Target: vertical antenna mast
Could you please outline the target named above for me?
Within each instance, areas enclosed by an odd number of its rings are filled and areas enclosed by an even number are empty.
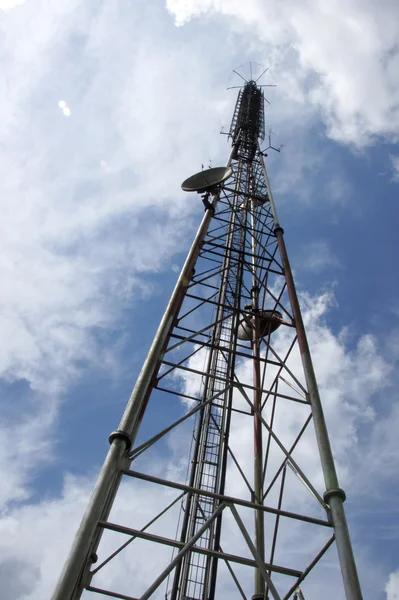
[[[110,448],[52,600],[78,600],[85,589],[97,596],[132,600],[165,597],[171,600],[213,600],[227,593],[243,598],[285,600],[304,597],[306,580],[332,544],[336,541],[346,599],[358,600],[362,598],[343,507],[345,495],[339,486],[297,295],[260,145],[265,135],[264,92],[251,77],[239,91],[229,133],[232,147],[226,166],[200,172],[182,183],[183,190],[202,193],[205,213],[118,428],[109,436]],[[160,474],[156,461],[145,459],[159,447],[158,457],[169,450],[168,441],[185,440],[190,421],[194,427],[192,450],[181,448],[181,456],[191,456],[187,480],[175,469]],[[113,501],[121,496],[125,505],[145,485],[155,509],[144,526],[136,509],[123,524]],[[300,443],[313,444],[313,453],[319,454],[325,489],[319,491],[300,465],[304,453]],[[162,426],[143,441],[136,441],[149,401],[157,405]],[[291,551],[300,538],[310,541],[300,553]],[[328,598],[328,590],[318,590],[319,597]],[[315,438],[311,436],[310,420],[314,424]],[[174,528],[180,512],[177,536]]]

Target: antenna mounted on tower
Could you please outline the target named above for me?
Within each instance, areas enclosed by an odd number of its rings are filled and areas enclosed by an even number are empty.
[[[214,167],[199,172],[191,176],[184,181],[181,186],[183,191],[201,193],[213,190],[229,178],[232,174],[232,169],[229,167]]]

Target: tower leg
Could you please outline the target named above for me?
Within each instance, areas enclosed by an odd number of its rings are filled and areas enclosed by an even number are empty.
[[[345,593],[347,600],[363,600],[343,505],[345,494],[339,487],[335,466],[313,366],[296,290],[284,240],[283,231],[279,224],[275,205],[263,157],[261,156],[262,165],[268,190],[270,202],[275,224],[275,232],[284,271],[290,303],[292,308],[307,388],[312,411],[313,420],[321,463],[326,489],[324,499],[330,508],[332,521],[336,538],[337,549],[341,568]]]
[[[158,329],[120,423],[119,429],[110,436],[111,445],[83,519],[51,600],[78,600],[82,593],[80,582],[89,566],[89,555],[96,551],[101,535],[98,524],[108,510],[119,485],[122,463],[126,454],[137,435],[146,406],[152,382],[159,368],[161,357],[191,278],[193,269],[214,212],[217,196],[205,213]]]
[[[253,382],[254,390],[253,395],[254,409],[254,503],[263,504],[263,449],[261,413],[262,408],[261,403],[261,396],[260,340],[259,313],[259,291],[257,277],[257,267],[256,260],[257,252],[256,235],[252,235],[252,287],[251,291],[252,299],[253,325],[252,336],[253,369]],[[255,524],[255,545],[263,563],[265,560],[264,519],[264,511],[259,509],[254,512]],[[259,568],[255,568],[254,594],[251,600],[263,600],[265,589],[265,583],[264,578]],[[256,204],[254,200],[251,200],[251,227],[253,232],[255,228],[255,216]]]

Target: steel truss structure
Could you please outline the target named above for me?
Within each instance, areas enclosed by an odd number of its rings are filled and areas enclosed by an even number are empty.
[[[299,303],[260,144],[264,136],[263,93],[254,81],[247,82],[239,94],[230,130],[232,149],[227,165],[233,170],[230,179],[204,192],[205,213],[119,426],[110,436],[110,449],[53,597],[57,600],[77,600],[84,593],[128,600],[164,597],[173,600],[212,600],[228,593],[231,597],[282,600],[305,598],[304,586],[331,545],[336,542],[346,598],[352,600],[362,598],[343,507],[345,496],[338,483]],[[163,456],[173,452],[190,465],[186,476],[180,465],[158,468]],[[148,496],[148,519],[144,524],[134,519],[144,511],[137,509],[143,488]],[[146,438],[138,439],[139,428],[147,418]]]

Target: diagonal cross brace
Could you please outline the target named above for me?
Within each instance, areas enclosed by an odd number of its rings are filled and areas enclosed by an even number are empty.
[[[270,577],[258,551],[253,543],[249,534],[236,508],[232,503],[228,505],[247,544],[250,551],[251,552],[264,579],[267,584],[272,595],[275,600],[281,600],[281,598],[272,582]]]
[[[154,592],[169,574],[178,564],[182,559],[191,549],[197,541],[209,527],[212,523],[222,512],[227,507],[226,503],[222,503],[213,513],[197,532],[185,545],[182,549],[141,597],[140,600],[148,600]]]

